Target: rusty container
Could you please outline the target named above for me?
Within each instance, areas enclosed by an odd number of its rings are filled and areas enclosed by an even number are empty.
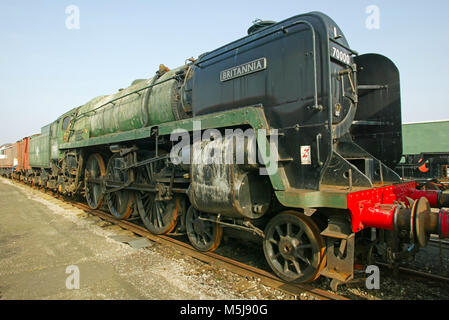
[[[29,162],[29,143],[30,137],[26,137],[16,143],[17,151],[17,158],[18,162],[16,170],[22,172],[24,172],[30,169]]]

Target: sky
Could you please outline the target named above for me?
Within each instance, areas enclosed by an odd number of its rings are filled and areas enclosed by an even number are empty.
[[[449,91],[449,65],[447,61],[449,24],[449,1],[356,0],[274,1],[244,1],[240,0],[210,1],[98,0],[37,0],[0,0],[0,145],[40,132],[41,127],[51,122],[70,109],[81,105],[97,96],[115,93],[120,88],[126,88],[135,79],[152,77],[161,63],[173,68],[183,65],[186,59],[212,50],[244,36],[255,19],[280,21],[295,15],[312,11],[320,11],[328,15],[339,25],[352,48],[360,53],[379,53],[390,58],[399,67],[401,80],[402,118],[404,122],[410,122],[449,119],[446,95]],[[373,11],[366,10],[373,5],[379,9],[378,29],[367,28],[367,20],[371,21]],[[79,14],[71,10],[71,6],[76,6]]]

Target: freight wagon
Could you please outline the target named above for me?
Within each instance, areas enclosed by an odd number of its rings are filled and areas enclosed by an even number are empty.
[[[17,166],[14,172],[13,177],[18,180],[22,179],[26,180],[29,173],[30,168],[29,163],[29,143],[30,137],[26,137],[21,140],[16,142],[17,156]]]
[[[18,162],[17,159],[17,148],[16,144],[5,144],[0,147],[0,175],[11,178],[16,167]]]

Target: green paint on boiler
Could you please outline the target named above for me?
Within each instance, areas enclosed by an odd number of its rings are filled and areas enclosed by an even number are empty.
[[[202,129],[218,128],[242,125],[248,125],[256,129],[268,128],[268,126],[262,107],[247,107],[239,109],[186,119],[178,121],[173,121],[161,124],[157,126],[152,126],[135,129],[124,132],[113,133],[80,141],[73,141],[60,145],[60,149],[73,149],[77,148],[122,142],[130,140],[137,140],[151,137],[152,129],[157,127],[159,131],[159,135],[170,135],[175,129],[183,129],[187,131],[193,131],[193,121],[200,121]]]
[[[159,78],[157,80],[152,88],[143,89],[153,84],[153,79],[138,82],[131,86],[112,95],[102,97],[79,108],[76,122],[74,126],[76,130],[88,129],[90,133],[90,137],[94,138],[116,133],[129,131],[142,128],[147,121],[149,125],[157,125],[166,122],[175,121],[175,117],[172,110],[172,97],[176,95],[177,85],[177,81],[172,79],[181,68],[178,68],[167,72]],[[147,104],[145,98],[148,93],[149,95]],[[86,118],[90,120],[86,123]],[[82,125],[77,123],[82,121]],[[70,142],[74,141],[73,137]]]
[[[256,107],[249,107],[191,118],[178,121],[174,121],[162,124],[157,127],[161,136],[171,134],[176,130],[184,130],[190,132],[194,130],[194,122],[196,121],[201,125],[201,130],[216,128],[223,128],[235,126],[247,125],[251,127],[255,130],[264,129],[268,132],[269,128],[263,109],[260,105]],[[100,145],[118,143],[132,140],[136,140],[150,138],[152,130],[157,126],[152,126],[118,133],[110,134],[99,137],[90,138],[89,140],[67,143],[60,146],[60,149],[72,149]],[[285,186],[283,182],[282,173],[278,170],[279,172],[270,176],[274,190],[284,190]],[[258,141],[259,145],[263,144],[267,145],[268,141],[267,137],[258,136]]]

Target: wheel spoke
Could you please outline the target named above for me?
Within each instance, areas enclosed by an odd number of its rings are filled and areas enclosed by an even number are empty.
[[[278,253],[274,254],[273,259],[276,259],[276,261],[278,257],[282,256],[280,252],[276,252]]]
[[[284,268],[283,268],[285,273],[287,273],[289,271],[288,264],[288,260],[284,259]]]
[[[291,236],[292,234],[292,225],[291,223],[287,223],[287,231],[286,236]]]
[[[295,260],[292,260],[292,262],[298,274],[301,274],[302,273],[300,267],[299,263]]]
[[[150,220],[151,222],[154,226],[158,227],[157,220],[157,215],[156,204],[153,204],[151,212],[151,220]]]
[[[299,231],[295,236],[295,238],[299,239],[300,240],[304,233],[304,231],[301,227]]]
[[[277,232],[279,235],[279,236],[283,236],[283,232],[281,230],[280,226],[276,226],[276,228],[275,228]]]
[[[147,194],[145,194],[143,203],[144,208],[148,211],[148,208],[152,205],[152,201],[151,197]]]
[[[158,225],[160,227],[164,226],[163,225],[162,218],[161,207],[160,205],[156,205],[155,207],[156,209],[156,213]]]
[[[89,165],[89,171],[92,177],[93,176],[94,178],[95,174],[95,165],[94,161],[91,161]]]
[[[152,199],[148,199],[148,201],[145,207],[146,211],[146,213],[147,217],[151,220],[153,216],[153,212],[154,202]]]
[[[299,258],[301,260],[307,264],[308,265],[312,264],[311,263],[310,260],[306,257],[297,252],[295,252],[295,257]]]
[[[206,235],[209,239],[210,242],[213,238],[213,237],[210,231],[205,230],[204,235]]]
[[[97,203],[99,198],[98,193],[99,195],[98,185],[94,184],[93,187],[93,194],[92,194],[94,203]]]

